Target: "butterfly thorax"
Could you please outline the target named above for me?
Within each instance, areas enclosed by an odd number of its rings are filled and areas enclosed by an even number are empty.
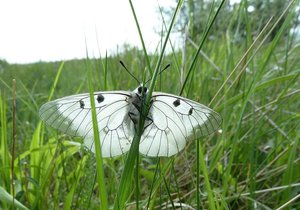
[[[141,85],[133,91],[132,104],[133,105],[130,109],[129,114],[129,116],[133,123],[136,125],[139,123],[140,117],[143,107],[144,103],[145,105],[145,100],[147,96],[148,92],[148,91],[147,87]]]

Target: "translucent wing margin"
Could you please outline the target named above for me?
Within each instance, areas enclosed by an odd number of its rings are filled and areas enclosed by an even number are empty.
[[[124,153],[129,150],[135,132],[134,125],[129,116],[128,113],[132,105],[132,95],[130,92],[120,91],[114,91],[110,92],[96,92],[94,93],[97,118],[101,144],[102,154],[103,157],[113,157]],[[91,114],[91,107],[89,94],[79,94],[77,95],[69,96],[46,103],[40,108],[39,113],[42,120],[47,124],[69,135],[76,136],[82,136],[84,139],[84,144],[94,152],[94,143],[93,126]]]
[[[141,153],[147,156],[171,156],[181,151],[185,147],[187,139],[195,139],[210,134],[220,127],[222,120],[221,116],[216,112],[209,108],[197,102],[178,96],[165,93],[154,92],[152,96],[152,104],[147,117],[153,121],[148,127],[146,127],[141,139],[140,146],[140,153]]]

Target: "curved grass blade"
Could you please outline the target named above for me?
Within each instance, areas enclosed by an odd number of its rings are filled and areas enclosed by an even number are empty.
[[[217,10],[212,20],[209,24],[207,28],[204,33],[203,37],[195,55],[191,64],[188,72],[183,84],[179,95],[182,95],[183,92],[189,78],[196,64],[198,56],[199,55],[203,45],[213,24],[222,7],[225,2],[225,0],[222,0],[222,1]]]
[[[151,81],[146,100],[145,105],[142,110],[141,117],[136,134],[133,139],[131,147],[126,160],[125,165],[120,184],[118,190],[114,205],[114,210],[124,209],[125,203],[127,198],[132,176],[133,174],[135,160],[138,155],[139,149],[139,144],[141,136],[142,135],[145,121],[145,117],[142,116],[147,116],[148,109],[148,105],[150,101],[154,87],[156,83],[157,77],[159,73],[161,63],[163,56],[169,37],[171,30],[172,29],[177,15],[184,0],[180,0],[178,3],[168,30],[168,32],[165,38],[161,53],[155,68]],[[132,5],[131,1],[129,0],[131,5]],[[134,10],[133,11],[134,14]],[[136,20],[137,23],[137,19]]]
[[[92,115],[93,129],[94,134],[95,150],[96,157],[97,173],[97,180],[99,187],[100,205],[101,209],[105,210],[108,209],[108,203],[107,196],[104,179],[103,162],[101,150],[100,138],[99,134],[97,118],[95,106],[95,100],[93,96],[94,92],[92,82],[92,76],[88,54],[87,50],[86,52],[87,56],[87,62],[88,80],[89,86],[90,100],[92,109],[91,111]]]

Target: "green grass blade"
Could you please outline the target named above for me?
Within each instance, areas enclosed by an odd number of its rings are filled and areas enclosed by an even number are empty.
[[[48,97],[48,101],[50,101],[52,98],[56,87],[60,76],[63,69],[64,63],[65,62],[62,62],[59,67],[55,78],[53,84],[52,88],[51,89],[50,93]]]
[[[168,184],[164,175],[162,175],[162,179],[164,183],[164,186],[168,195],[168,197],[173,209],[175,209],[175,207],[172,197],[169,187],[169,184]]]
[[[287,166],[285,172],[283,176],[282,185],[288,185],[291,183],[292,183],[297,180],[297,166],[296,166],[298,161],[296,160],[298,155],[297,154],[297,149],[299,149],[300,147],[300,133],[296,133],[293,140],[293,145],[290,150],[290,153],[287,159],[288,159]],[[292,188],[288,188],[284,193],[283,196],[283,200],[286,201],[287,201],[293,198]],[[294,130],[299,130],[300,126],[296,126]]]
[[[174,25],[175,20],[177,16],[184,1],[183,0],[179,0],[181,1],[178,1],[177,6],[173,15],[172,18],[171,22],[168,29],[167,34],[164,41],[161,52],[156,65],[153,76],[152,77],[148,91],[148,94],[146,100],[146,104],[149,104],[150,100],[152,96],[152,93],[154,89],[161,64],[164,54],[165,49],[168,42],[171,31]]]
[[[128,193],[132,180],[133,173],[134,169],[135,161],[138,154],[139,144],[141,133],[137,133],[134,137],[133,141],[128,154],[127,157],[119,186],[113,209],[116,210],[120,209],[124,209],[125,205],[126,199],[128,199]]]
[[[142,47],[146,61],[147,66],[148,68],[149,73],[150,71],[150,75],[152,75],[152,70],[149,57],[147,52],[146,48],[142,34],[141,29],[139,25],[137,17],[131,0],[129,0],[130,6],[132,11],[132,15],[133,14],[137,29],[138,29],[139,36],[142,44]],[[145,76],[143,79],[143,84],[145,81]]]
[[[1,131],[0,150],[0,156],[1,166],[0,175],[1,179],[0,184],[3,186],[9,191],[11,190],[11,178],[10,171],[6,169],[10,169],[11,160],[11,156],[9,152],[10,151],[9,149],[7,135],[7,119],[6,114],[7,116],[6,99],[1,94],[0,99],[0,119]]]
[[[197,50],[196,54],[195,54],[191,64],[188,71],[187,75],[181,88],[179,95],[182,95],[185,87],[189,79],[190,75],[194,69],[196,65],[196,63],[198,59],[199,55],[203,45],[204,44],[210,30],[213,25],[214,22],[220,11],[222,7],[225,2],[225,0],[222,0],[222,1],[217,10],[214,16],[211,21],[208,25],[208,26],[203,35],[203,37]]]
[[[137,131],[132,142],[126,161],[125,165],[120,184],[118,189],[117,198],[115,199],[114,210],[123,209],[127,198],[128,192],[130,185],[134,167],[135,159],[138,155],[140,138],[143,132],[144,127],[145,117],[141,116],[147,116],[148,109],[147,107],[150,101],[152,94],[156,81],[159,71],[164,52],[168,41],[171,30],[174,24],[175,19],[183,2],[184,1],[179,1],[171,22],[169,28],[168,32],[165,38],[164,44],[153,74],[148,92],[145,104],[147,104],[143,107]]]
[[[22,204],[22,203],[17,200],[3,188],[0,185],[0,201],[7,204],[11,205],[15,205],[13,206],[23,210],[29,210],[29,208],[28,208]]]
[[[64,205],[64,210],[72,209],[73,202],[76,195],[76,189],[80,184],[80,182],[83,176],[85,176],[82,174],[86,172],[82,169],[84,169],[84,165],[89,164],[91,163],[86,163],[90,156],[95,154],[92,154],[88,156],[84,156],[82,160],[79,163],[77,167],[73,173],[71,173],[77,175],[73,177],[77,178],[76,179],[75,183],[72,184],[71,188],[68,193],[65,200]],[[88,188],[80,190],[80,192],[86,190],[86,194],[90,186],[88,185],[84,185]],[[88,196],[84,194],[78,194],[84,197],[84,196]],[[85,173],[89,174],[89,171]],[[92,170],[90,167],[89,169],[92,171]],[[90,209],[88,208],[83,208],[86,209]]]
[[[96,163],[97,167],[97,180],[99,187],[100,205],[101,209],[105,210],[108,209],[108,204],[107,195],[106,191],[104,178],[103,161],[101,150],[100,137],[98,128],[98,124],[95,105],[94,93],[92,81],[92,75],[89,58],[87,53],[87,62],[88,80],[90,97],[91,105],[91,110],[93,126],[93,130],[95,146]]]
[[[208,174],[207,165],[206,167],[205,160],[203,150],[203,149],[200,143],[200,140],[197,140],[197,180],[197,190],[200,186],[199,183],[200,169],[203,173],[205,185],[207,192],[208,199],[209,209],[214,210],[216,209],[215,205],[215,201],[216,202],[211,188],[210,181]],[[199,197],[200,195],[200,194],[198,191],[197,196],[197,207],[201,209]]]
[[[43,152],[35,152],[30,155],[30,165],[35,167],[31,167],[30,172],[31,170],[31,177],[36,181],[39,183],[41,179],[43,179],[44,178],[40,176],[41,174],[40,168],[41,170],[41,165],[43,156]],[[39,122],[35,131],[32,137],[30,148],[31,151],[38,150],[39,148],[43,143],[43,135],[41,135],[43,132],[42,122]],[[62,62],[58,70],[54,81],[48,97],[48,101],[51,100],[58,82],[61,72],[63,68],[64,62]],[[39,200],[35,200],[35,204],[32,206],[38,205]],[[34,188],[35,188],[35,185],[30,186]],[[36,196],[38,197],[41,195],[37,194]],[[32,195],[31,197],[33,199],[34,199]]]

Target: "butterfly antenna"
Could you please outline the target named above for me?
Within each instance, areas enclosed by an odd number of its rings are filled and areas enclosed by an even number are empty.
[[[169,67],[172,65],[168,64],[164,67],[164,69],[159,72],[159,75],[169,68]],[[148,79],[145,84],[146,84],[152,79]]]
[[[138,85],[141,84],[139,80],[128,70],[124,63],[120,60],[121,61],[119,61],[121,65],[122,65],[129,75],[131,75],[138,83]]]

